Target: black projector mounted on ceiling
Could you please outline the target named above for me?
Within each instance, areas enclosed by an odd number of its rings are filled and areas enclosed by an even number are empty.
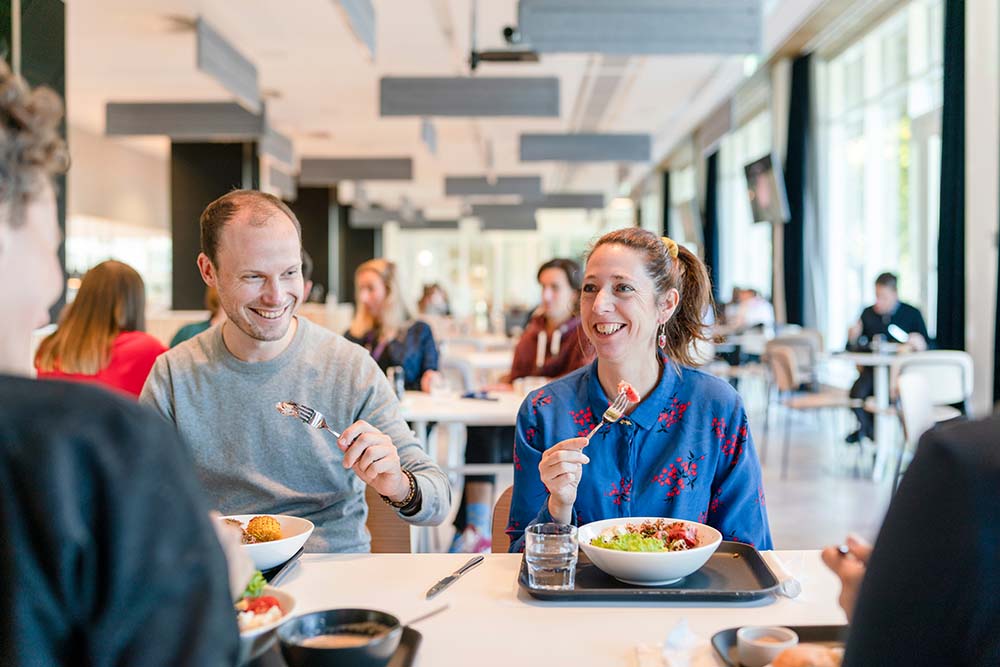
[[[528,46],[522,45],[520,32],[513,26],[505,26],[502,32],[505,42],[510,46],[503,48],[477,51],[476,33],[477,17],[477,7],[478,3],[474,1],[472,5],[472,25],[470,57],[469,61],[471,70],[475,71],[480,63],[489,62],[506,63],[539,62],[539,54]]]

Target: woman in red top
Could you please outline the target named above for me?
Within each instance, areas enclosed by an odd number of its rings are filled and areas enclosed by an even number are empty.
[[[86,272],[75,300],[64,309],[58,329],[41,343],[35,357],[35,364],[39,378],[68,380],[98,383],[138,397],[155,360],[166,348],[154,337],[144,332],[145,293],[142,278],[131,266],[109,259]]]
[[[537,279],[541,288],[541,303],[531,318],[515,349],[510,373],[502,379],[504,383],[531,376],[555,379],[591,362],[594,358],[594,349],[581,331],[578,309],[581,285],[581,271],[578,263],[570,259],[556,258],[545,263],[538,270]],[[463,498],[455,522],[456,534],[450,550],[454,552],[489,552],[491,544],[491,512],[495,479],[490,475],[466,476]],[[465,457],[466,463],[487,463],[512,462],[514,436],[513,427],[469,427]]]

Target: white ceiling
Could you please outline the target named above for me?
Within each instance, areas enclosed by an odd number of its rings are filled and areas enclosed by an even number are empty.
[[[384,75],[467,75],[471,0],[376,0],[377,52],[373,62],[333,0],[78,0],[67,3],[67,98],[70,123],[95,132],[104,131],[104,106],[107,101],[199,101],[231,99],[218,83],[195,68],[195,37],[185,23],[201,15],[258,67],[261,90],[279,93],[266,102],[272,124],[293,139],[297,156],[413,156],[416,179],[409,183],[366,183],[368,199],[394,207],[404,195],[418,207],[441,212],[457,211],[462,202],[443,197],[444,175],[486,173],[488,156],[492,152],[495,175],[541,173],[546,191],[602,191],[612,197],[620,189],[618,164],[573,166],[553,163],[520,164],[517,153],[519,133],[529,131],[650,132],[657,136],[656,150],[666,150],[662,138],[676,134],[672,126],[726,67],[731,71],[735,59],[705,56],[609,57],[585,55],[544,56],[539,64],[482,64],[476,76],[558,76],[561,84],[561,116],[557,119],[434,119],[438,152],[432,155],[420,139],[420,118],[380,118],[378,114],[378,79]],[[515,23],[517,0],[479,0],[478,35],[479,48],[500,46],[502,26]],[[632,182],[649,171],[650,163],[625,170]],[[163,151],[164,141],[136,143]]]

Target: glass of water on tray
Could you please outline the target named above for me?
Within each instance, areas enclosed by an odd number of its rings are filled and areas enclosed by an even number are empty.
[[[525,557],[527,565],[529,587],[544,590],[566,590],[574,588],[576,567],[578,556],[578,539],[576,526],[554,523],[533,524],[527,528],[525,538]]]

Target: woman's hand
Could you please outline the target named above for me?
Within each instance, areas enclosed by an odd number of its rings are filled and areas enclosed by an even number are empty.
[[[872,551],[871,545],[855,536],[848,536],[847,543],[849,554],[843,554],[835,547],[828,547],[823,550],[822,555],[823,562],[840,578],[842,586],[839,602],[847,617],[848,621],[852,619],[860,587],[863,580]]]
[[[539,464],[540,479],[550,493],[548,505],[549,511],[555,521],[568,524],[571,520],[571,511],[576,499],[577,488],[582,478],[583,466],[591,460],[581,451],[590,443],[583,436],[562,441],[545,451]]]
[[[421,391],[425,393],[430,393],[435,379],[440,376],[440,372],[433,370],[426,370],[421,377],[420,383]]]

